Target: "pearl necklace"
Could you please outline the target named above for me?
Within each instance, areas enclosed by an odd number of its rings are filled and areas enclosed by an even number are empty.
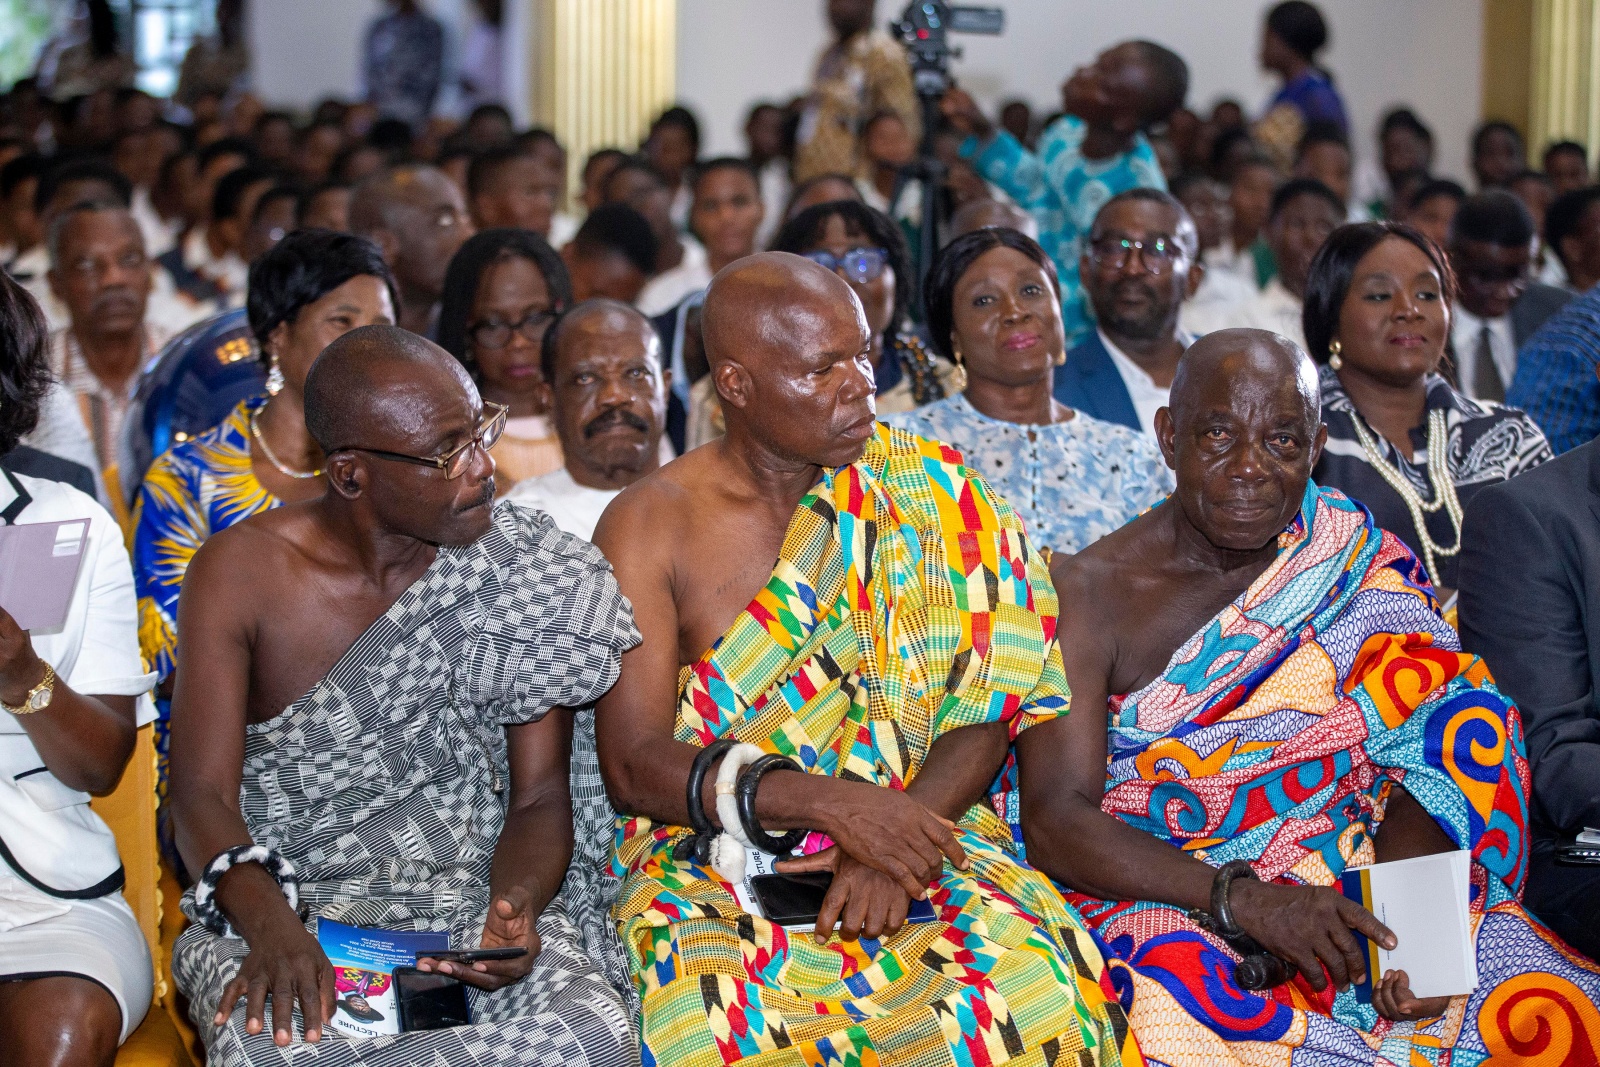
[[[261,408],[257,408],[249,417],[249,428],[253,438],[259,446],[263,455],[276,470],[287,477],[302,480],[320,477],[324,473],[321,468],[308,472],[301,471],[285,466],[272,452],[259,429],[258,416]]]
[[[1406,504],[1416,530],[1428,574],[1435,587],[1441,586],[1437,558],[1451,558],[1460,552],[1463,513],[1447,464],[1447,435],[1444,410],[1436,408],[1429,413],[1427,441],[1427,471],[1436,498],[1430,503],[1424,501],[1404,473],[1388,463],[1380,447],[1358,413],[1353,413],[1352,423],[1359,441],[1371,465]],[[1437,512],[1443,507],[1454,529],[1455,543],[1447,548],[1432,540],[1425,524],[1426,516]]]

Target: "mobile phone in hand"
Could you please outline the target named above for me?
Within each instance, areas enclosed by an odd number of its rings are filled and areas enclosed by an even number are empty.
[[[445,962],[475,963],[515,959],[527,955],[526,947],[508,946],[509,947],[469,949],[447,949],[420,953],[418,958],[430,958]]]

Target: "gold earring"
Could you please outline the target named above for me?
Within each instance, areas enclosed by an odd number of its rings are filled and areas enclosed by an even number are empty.
[[[960,348],[957,344],[953,350],[953,357],[955,364],[955,368],[951,375],[951,385],[955,393],[963,393],[968,383],[968,378]]]
[[[1336,372],[1342,368],[1343,362],[1341,355],[1342,349],[1341,342],[1336,339],[1329,344],[1329,366]]]
[[[1053,366],[1058,367],[1065,366],[1067,355],[1064,348],[1060,351],[1052,356],[1052,362]]]

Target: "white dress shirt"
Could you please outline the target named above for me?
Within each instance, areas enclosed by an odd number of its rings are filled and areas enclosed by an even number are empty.
[[[1287,290],[1280,278],[1275,276],[1252,302],[1242,308],[1236,320],[1227,324],[1231,327],[1253,328],[1270,331],[1291,340],[1303,350],[1306,345],[1302,323],[1303,302]]]
[[[1103,330],[1097,330],[1100,339],[1122,379],[1136,411],[1141,429],[1149,437],[1154,438],[1154,417],[1159,409],[1168,405],[1170,396],[1170,388],[1157,385],[1149,374],[1116,346]],[[1186,347],[1192,338],[1180,337]]]
[[[621,491],[596,489],[578,484],[564,467],[555,471],[517,483],[506,497],[511,503],[544,511],[562,531],[592,541],[595,528],[604,510]]]
[[[657,316],[675,307],[688,295],[709,285],[711,277],[707,252],[701,244],[692,238],[686,236],[681,238],[684,248],[683,258],[677,266],[654,277],[646,285],[635,302],[637,309],[648,317]]]
[[[1515,374],[1517,362],[1517,352],[1510,314],[1489,321],[1474,315],[1458,303],[1454,307],[1455,317],[1452,327],[1452,338],[1459,390],[1469,397],[1479,399],[1480,395],[1476,378],[1476,359],[1483,330],[1486,324],[1489,330],[1491,355],[1501,378],[1502,392],[1508,390]]]

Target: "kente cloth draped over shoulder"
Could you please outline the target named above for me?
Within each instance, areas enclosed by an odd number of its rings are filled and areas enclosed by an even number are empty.
[[[1298,519],[1279,537],[1279,557],[1251,587],[1177,651],[1162,676],[1111,711],[1105,811],[1213,865],[1245,858],[1264,880],[1328,886],[1346,869],[1374,863],[1374,841],[1393,783],[1401,783],[1458,846],[1472,851],[1472,901],[1480,985],[1436,1020],[1398,1024],[1381,1019],[1351,991],[1316,995],[1301,977],[1267,997],[1240,990],[1231,978],[1237,957],[1170,906],[1147,902],[1110,903],[1068,896],[1132,974],[1114,973],[1145,1055],[1166,1064],[1395,1064],[1593,1064],[1600,1049],[1600,970],[1576,955],[1518,904],[1527,858],[1528,774],[1520,715],[1494,685],[1481,659],[1462,653],[1456,634],[1441,618],[1416,558],[1348,497],[1310,484]]]
[[[640,641],[628,606],[598,549],[558,530],[540,513],[501,505],[489,534],[466,548],[441,548],[433,565],[349,649],[323,680],[276,718],[247,728],[240,807],[253,839],[287,856],[299,871],[302,908],[312,917],[387,929],[449,930],[453,947],[477,947],[487,911],[491,862],[504,821],[508,771],[504,726],[540,720],[551,708],[587,706],[615,682],[622,652]],[[246,1035],[242,1000],[225,1027],[211,1026],[218,998],[248,950],[192,922],[175,946],[173,967],[214,1065],[302,1063],[383,1066],[418,1063],[625,1066],[637,1055],[626,974],[603,892],[610,814],[600,784],[591,713],[580,713],[575,731],[572,780],[576,843],[565,886],[537,921],[543,945],[530,976],[494,994],[470,993],[475,1026],[352,1042],[331,1034],[315,1045],[277,1049],[269,1034]]]
[[[1054,636],[1057,603],[1045,568],[1012,512],[949,447],[880,425],[858,463],[827,472],[798,506],[768,584],[688,674],[674,729],[677,739],[700,746],[725,736],[789,755],[810,772],[903,789],[916,777],[936,739],[961,726],[1005,722],[1014,734],[1065,712],[1067,691]],[[652,1067],[707,1067],[719,1064],[962,1067],[1002,1063],[1126,1064],[1140,1062],[1094,942],[1045,877],[1017,861],[1004,824],[980,804],[964,815],[957,835],[974,864],[969,874],[947,866],[929,897],[938,918],[882,940],[816,942],[740,912],[728,887],[708,868],[671,858],[686,829],[635,819],[619,822],[618,873],[625,879],[616,913],[643,1002],[644,1062]]]

